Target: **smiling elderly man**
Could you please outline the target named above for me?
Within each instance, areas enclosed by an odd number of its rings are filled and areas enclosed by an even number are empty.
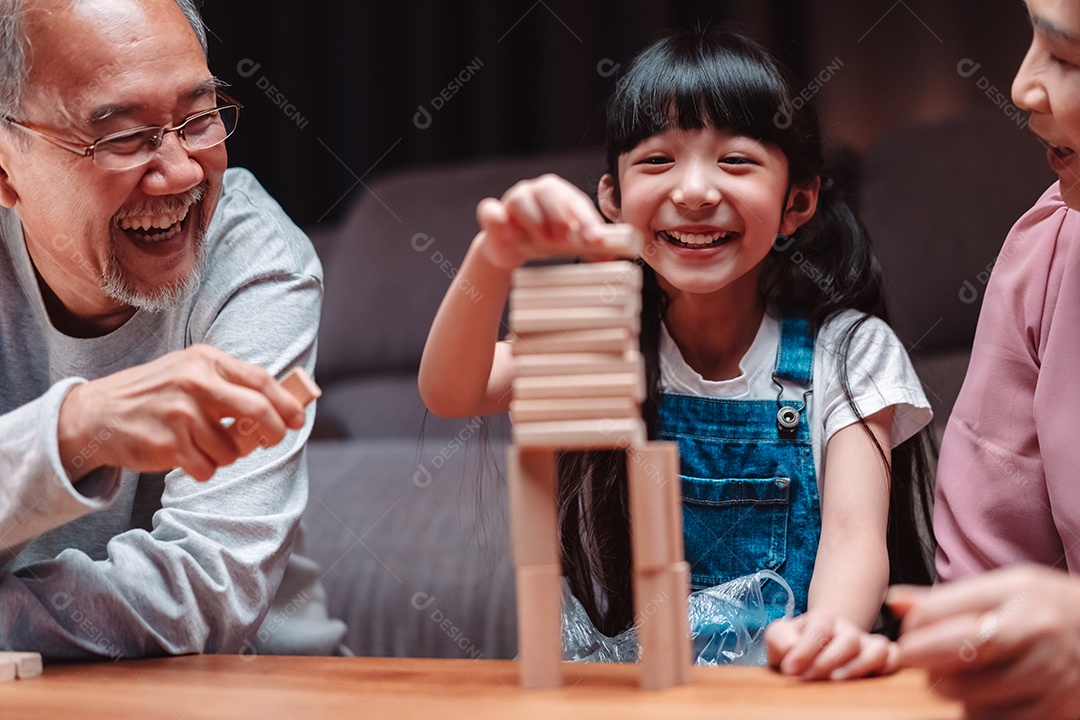
[[[0,383],[0,649],[34,650],[53,658],[122,657],[197,652],[334,652],[344,631],[340,623],[327,620],[313,565],[291,553],[308,493],[303,448],[313,418],[273,380],[297,364],[312,369],[322,289],[321,268],[307,240],[248,172],[227,169],[225,140],[236,127],[240,106],[221,92],[206,63],[204,27],[191,0],[0,0]]]

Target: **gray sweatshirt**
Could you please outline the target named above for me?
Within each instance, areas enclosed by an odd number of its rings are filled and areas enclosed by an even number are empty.
[[[115,467],[96,470],[73,487],[60,462],[57,437],[58,411],[67,392],[77,383],[102,377],[197,343],[206,343],[282,376],[294,364],[313,370],[322,291],[322,268],[308,240],[246,170],[226,171],[222,198],[207,235],[208,269],[196,296],[165,313],[138,312],[125,325],[103,337],[76,340],[55,330],[48,318],[15,212],[0,209],[0,649],[39,651],[47,658],[131,657],[198,652],[326,653],[336,651],[345,626],[327,618],[314,564],[291,554],[307,498],[308,480],[303,451],[315,411],[309,405],[307,425],[272,448],[257,450],[200,484],[179,470],[149,475]],[[83,452],[88,455],[113,432],[107,425]]]

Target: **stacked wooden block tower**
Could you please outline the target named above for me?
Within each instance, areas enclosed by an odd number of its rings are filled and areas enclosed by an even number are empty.
[[[627,453],[635,615],[642,655],[644,689],[659,689],[687,682],[691,651],[687,623],[689,569],[683,558],[677,443],[648,442],[640,407],[644,394],[644,367],[639,348],[642,274],[635,262],[619,261],[521,268],[514,274],[510,300],[510,324],[514,362],[512,403],[513,444],[509,450],[511,521],[517,581],[520,662],[523,687],[541,688],[561,685],[561,566],[556,517],[555,453],[560,450],[623,449]],[[604,243],[595,251],[636,258],[641,252],[641,238],[629,225],[608,226]]]

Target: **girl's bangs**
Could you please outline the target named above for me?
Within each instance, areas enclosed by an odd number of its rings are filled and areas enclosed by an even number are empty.
[[[780,67],[763,65],[760,57],[749,57],[739,48],[719,48],[711,50],[696,43],[688,48],[685,44],[663,47],[649,57],[642,56],[620,82],[609,109],[609,148],[617,154],[627,152],[652,135],[671,129],[694,130],[710,127],[731,131],[778,145],[792,102]]]

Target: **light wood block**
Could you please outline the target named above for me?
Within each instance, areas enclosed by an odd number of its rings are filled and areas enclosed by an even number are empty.
[[[690,592],[691,569],[688,562],[682,561],[674,564],[668,574],[672,589],[671,593],[673,601],[670,611],[670,631],[676,640],[675,666],[677,670],[676,677],[677,684],[686,684],[689,680],[693,657],[693,643],[690,633],[688,621],[688,600]]]
[[[617,261],[568,264],[518,268],[512,275],[513,288],[524,288],[591,285],[605,285],[632,287],[638,290],[642,287],[642,277],[641,268],[633,262],[622,260]]]
[[[321,396],[322,392],[319,387],[302,367],[296,365],[280,382],[281,386],[302,404],[305,406],[315,399]]]
[[[640,328],[640,299],[635,299],[634,304],[623,307],[614,306],[594,307],[541,309],[537,310],[525,309],[511,311],[509,318],[509,327],[519,336],[534,333],[543,333],[591,329],[616,328],[628,328],[637,335]]]
[[[516,332],[509,338],[512,345],[512,354],[520,356],[532,354],[549,355],[547,354],[588,352],[619,353],[639,350],[639,342],[635,330],[626,327],[580,330],[522,335]]]
[[[684,556],[681,520],[680,484],[678,445],[673,442],[652,442],[642,447],[633,447],[628,450],[627,464],[634,571],[648,571],[667,567],[672,563],[682,561]]]
[[[640,289],[610,283],[601,285],[554,287],[515,288],[510,292],[509,303],[511,311],[518,309],[607,306],[623,306],[640,299]]]
[[[18,662],[13,659],[8,659],[0,658],[0,682],[12,681],[16,679],[18,674]]]
[[[550,450],[510,446],[508,450],[507,476],[508,482],[512,543],[515,566],[559,566],[560,558],[556,512],[556,474],[554,453]]]
[[[630,258],[640,257],[644,250],[644,241],[642,235],[630,224],[609,224],[602,227],[603,241],[601,247],[603,252]]]
[[[514,400],[510,403],[510,417],[513,424],[560,421],[640,418],[640,405],[631,398],[573,398],[567,399]]]
[[[537,376],[555,376],[597,374],[644,373],[643,360],[639,352],[634,351],[626,353],[565,353],[541,355],[524,355],[515,357],[512,364],[512,371],[514,378]]]
[[[521,683],[524,688],[535,689],[558,687],[562,681],[562,641],[561,572],[559,566],[518,566],[516,578],[517,583],[519,658]]]
[[[634,419],[610,419],[555,422],[522,423],[513,426],[513,438],[515,443],[522,448],[582,449],[611,449],[644,444],[648,438],[644,421],[639,418]]]
[[[677,685],[679,673],[676,667],[680,662],[689,664],[690,657],[677,658],[680,643],[671,631],[672,608],[676,605],[671,593],[670,571],[664,570],[634,573],[633,584],[635,616],[642,653],[640,661],[642,673],[641,688],[648,690],[658,690]],[[634,552],[638,551],[635,543]]]
[[[625,397],[640,402],[644,399],[644,384],[642,376],[637,373],[618,373],[620,374],[574,375],[550,377],[525,377],[516,379],[513,384],[513,399],[547,399],[570,398],[611,397]]]
[[[43,665],[41,654],[34,652],[10,651],[0,652],[0,680],[9,680],[17,678],[28,678],[37,676],[42,674]]]

